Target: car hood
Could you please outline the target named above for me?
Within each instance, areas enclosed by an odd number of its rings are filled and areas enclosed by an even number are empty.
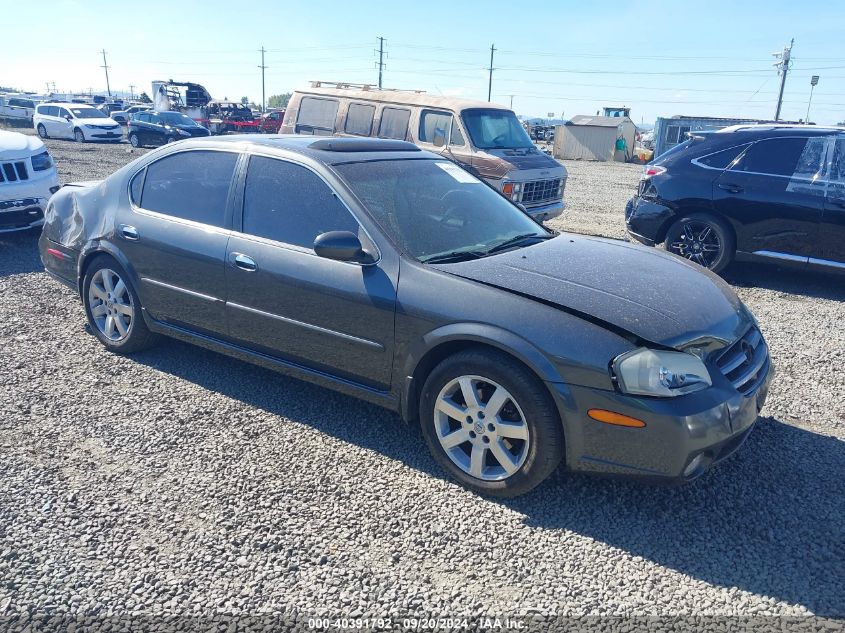
[[[29,135],[25,135],[21,133],[4,131],[0,131],[0,160],[12,160],[25,158],[47,150],[44,144],[37,136]]]
[[[716,275],[686,260],[653,248],[637,246],[626,242],[568,234],[563,234],[542,243],[476,260],[433,266],[439,270],[541,301],[604,325],[645,342],[679,349],[694,344],[719,347],[738,339],[753,321],[753,317],[729,286]]]
[[[513,171],[518,172],[526,172],[530,170],[537,170],[548,171],[547,178],[562,177],[566,172],[562,164],[533,147],[531,148],[507,149],[494,149],[480,150],[472,157],[472,167],[485,177],[500,178]]]

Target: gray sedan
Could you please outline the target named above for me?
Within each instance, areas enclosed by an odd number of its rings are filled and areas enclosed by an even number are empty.
[[[750,432],[764,403],[771,372],[767,347],[753,316],[725,283],[705,269],[670,254],[611,240],[550,232],[480,180],[449,161],[401,141],[272,136],[183,140],[144,155],[103,181],[64,186],[50,201],[40,242],[41,258],[49,274],[72,288],[83,302],[91,330],[110,351],[131,354],[167,335],[216,350],[397,410],[405,421],[419,424],[434,458],[460,483],[482,493],[508,497],[533,489],[562,462],[571,470],[679,482],[693,479],[738,448]]]

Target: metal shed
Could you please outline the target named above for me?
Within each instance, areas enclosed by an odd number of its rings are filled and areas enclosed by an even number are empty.
[[[606,161],[624,161],[629,158],[634,147],[637,127],[629,117],[593,116],[577,115],[565,124],[555,128],[554,158]],[[616,150],[617,140],[624,137],[626,150]]]
[[[655,145],[654,152],[656,158],[687,138],[686,133],[691,132],[713,130],[734,125],[763,124],[776,123],[772,120],[765,120],[742,118],[695,117],[682,115],[676,115],[672,117],[661,117],[657,119],[654,132]],[[788,121],[779,121],[779,123],[796,123]]]

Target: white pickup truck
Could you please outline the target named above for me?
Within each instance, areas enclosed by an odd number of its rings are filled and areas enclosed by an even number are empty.
[[[0,120],[10,123],[17,123],[28,126],[32,125],[33,116],[35,111],[35,104],[32,99],[16,95],[0,94]]]

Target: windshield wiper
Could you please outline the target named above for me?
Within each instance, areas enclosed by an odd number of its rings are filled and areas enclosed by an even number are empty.
[[[553,238],[556,235],[548,234],[541,234],[531,233],[529,234],[522,234],[513,237],[488,249],[484,254],[491,254],[517,245],[521,242],[531,239],[535,239],[544,240]]]
[[[424,263],[446,263],[464,261],[470,259],[477,259],[485,256],[488,253],[479,251],[465,250],[460,251],[454,251],[446,253],[437,254],[419,260]]]

